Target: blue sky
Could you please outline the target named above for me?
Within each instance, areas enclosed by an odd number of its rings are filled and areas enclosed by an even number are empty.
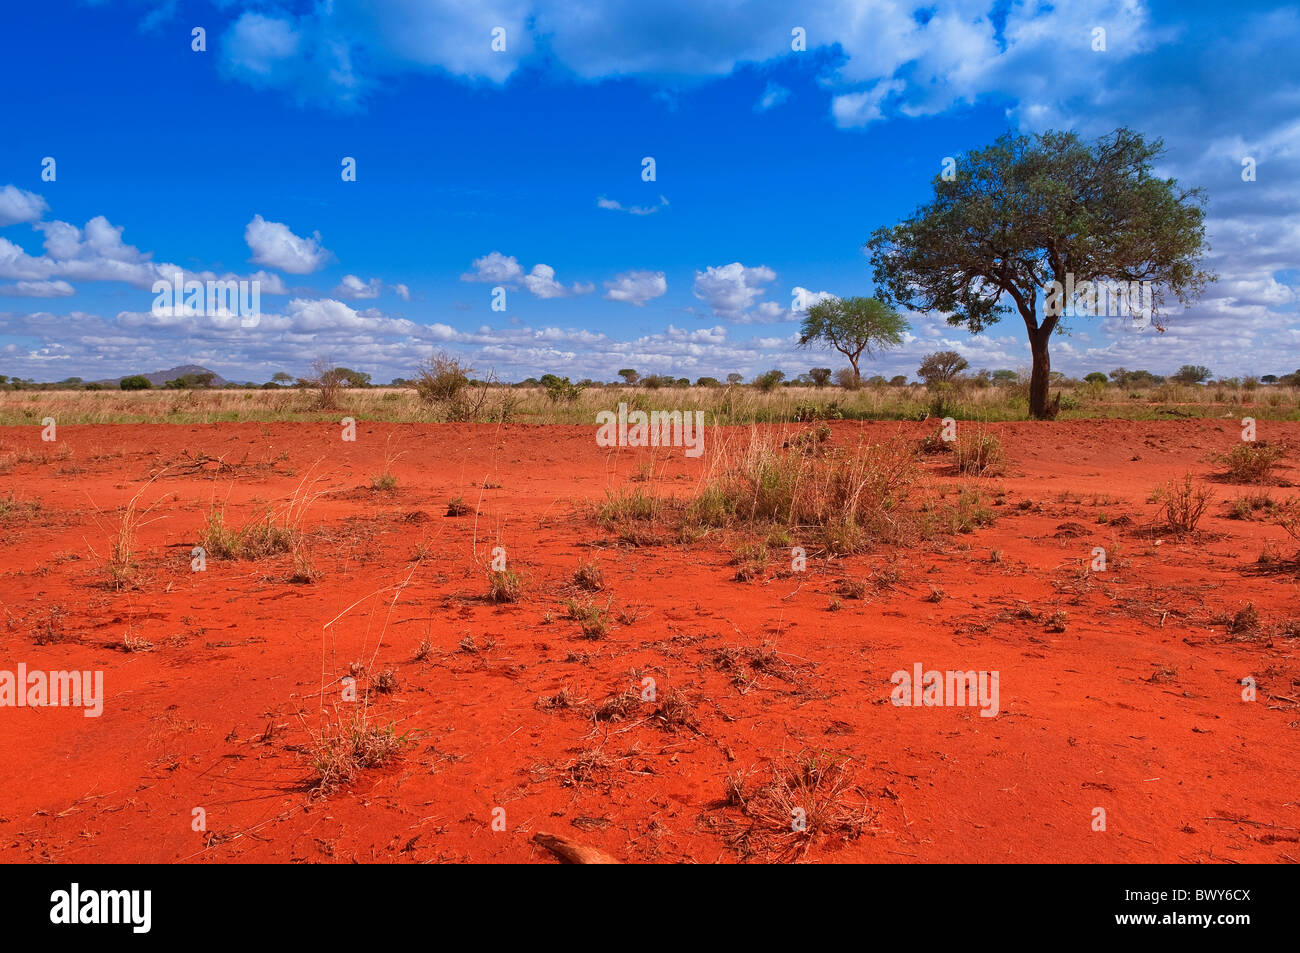
[[[233,379],[264,380],[279,369],[302,374],[318,356],[390,379],[441,348],[510,380],[551,372],[610,380],[620,367],[689,377],[841,365],[837,356],[798,351],[793,293],[849,295],[873,292],[861,242],[926,199],[943,159],[986,144],[1002,132],[1068,128],[1093,137],[1124,124],[1167,141],[1163,172],[1208,190],[1209,265],[1221,279],[1192,310],[1171,312],[1166,333],[1135,329],[1119,318],[1080,319],[1053,344],[1053,368],[1076,374],[1122,366],[1168,372],[1185,363],[1204,363],[1223,376],[1300,368],[1300,13],[1295,6],[1086,0],[1065,3],[735,2],[583,3],[522,1],[264,4],[192,2],[55,3],[7,9],[0,69],[6,116],[0,142],[0,373],[46,380],[110,377],[199,362]],[[1028,366],[1024,329],[1013,316],[979,337],[918,314],[907,343],[865,371],[913,375],[923,353],[951,347],[988,369]],[[230,277],[261,280],[263,318],[254,328],[226,316],[153,314],[152,282],[178,267],[197,278]],[[342,157],[357,159],[357,181],[341,181]],[[506,287],[506,311],[490,309],[495,286]],[[1241,181],[1242,158],[1256,160],[1256,181]],[[656,181],[642,181],[642,158],[654,157]],[[191,50],[194,27],[206,30],[206,51]],[[1106,50],[1092,50],[1094,27],[1106,29]],[[43,158],[55,158],[55,181],[42,180]],[[505,29],[505,52],[491,49],[495,27]],[[791,50],[794,28],[805,31],[806,50]]]

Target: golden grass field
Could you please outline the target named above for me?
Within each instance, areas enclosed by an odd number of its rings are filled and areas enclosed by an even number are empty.
[[[493,387],[488,392],[484,414],[465,422],[493,422],[505,408],[508,421],[527,423],[593,424],[596,413],[626,401],[631,409],[704,410],[709,423],[730,424],[795,421],[820,417],[835,419],[921,420],[931,416],[1004,422],[1027,418],[1027,406],[1021,387],[955,388],[940,394],[924,386],[843,388],[783,387],[764,393],[751,386],[646,389],[611,386],[586,389],[570,402],[552,402],[543,388]],[[318,408],[317,392],[309,389],[254,390],[242,389],[118,391],[0,391],[0,425],[39,425],[49,416],[58,424],[263,422],[337,419],[342,415],[383,422],[437,422],[446,419],[420,401],[415,389],[379,387],[343,390],[336,410]],[[1100,418],[1147,420],[1187,417],[1252,417],[1269,420],[1300,420],[1300,388],[1278,386],[1255,388],[1164,384],[1140,389],[1086,385],[1062,388],[1061,420]]]

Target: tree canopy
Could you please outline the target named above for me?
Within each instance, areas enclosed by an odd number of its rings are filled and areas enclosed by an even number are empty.
[[[1033,359],[1029,411],[1036,419],[1053,415],[1048,403],[1050,335],[1060,331],[1067,307],[1048,307],[1048,291],[1109,283],[1142,285],[1149,319],[1162,330],[1161,309],[1170,294],[1186,307],[1215,279],[1198,265],[1205,248],[1204,193],[1153,175],[1152,164],[1163,152],[1163,143],[1123,128],[1090,143],[1069,132],[1049,132],[1031,137],[1008,134],[959,160],[956,176],[934,178],[934,199],[898,225],[877,229],[866,243],[880,296],[892,305],[945,314],[949,323],[978,334],[1015,308],[1027,328]]]
[[[828,346],[840,352],[850,361],[856,383],[861,381],[859,362],[862,355],[873,356],[877,351],[901,345],[904,333],[909,329],[908,323],[886,303],[878,298],[852,297],[843,299],[833,298],[821,301],[809,308],[802,322],[799,346],[804,347],[815,345]]]
[[[962,371],[969,367],[969,362],[955,351],[948,350],[929,354],[924,357],[917,373],[928,385],[951,382]]]

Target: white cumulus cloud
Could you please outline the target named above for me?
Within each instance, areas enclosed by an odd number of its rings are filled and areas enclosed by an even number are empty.
[[[320,233],[316,231],[310,239],[295,235],[284,223],[266,221],[260,214],[256,214],[246,227],[245,239],[253,254],[251,260],[257,264],[279,269],[292,274],[306,274],[319,270],[331,259],[331,253],[322,247]]]
[[[595,290],[591,283],[576,283],[567,287],[556,280],[554,267],[543,263],[536,264],[526,273],[516,258],[494,251],[471,262],[473,271],[461,274],[461,281],[500,284],[522,284],[525,289],[537,297],[546,299],[585,294]]]
[[[379,297],[383,286],[381,279],[375,278],[364,281],[355,275],[348,274],[343,277],[332,293],[340,297],[352,299],[373,299]]]
[[[607,300],[627,302],[639,306],[666,293],[667,287],[665,273],[646,270],[634,270],[618,274],[613,280],[604,283],[607,292],[602,296]]]
[[[776,273],[767,266],[746,267],[738,261],[722,266],[708,266],[704,272],[696,271],[693,289],[695,297],[705,302],[716,316],[735,321],[743,321],[750,317],[747,313],[765,293],[764,285],[776,279]]]
[[[0,226],[39,221],[48,208],[46,201],[41,196],[20,189],[10,184],[0,188]]]

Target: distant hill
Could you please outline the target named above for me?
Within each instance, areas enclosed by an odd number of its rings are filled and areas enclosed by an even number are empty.
[[[152,387],[163,387],[167,381],[176,379],[187,374],[200,374],[209,373],[214,375],[212,387],[219,387],[224,386],[231,383],[207,368],[197,365],[181,365],[170,369],[142,375],[151,382]],[[133,375],[124,375],[115,379],[105,379],[95,382],[105,387],[117,388],[124,377]]]

